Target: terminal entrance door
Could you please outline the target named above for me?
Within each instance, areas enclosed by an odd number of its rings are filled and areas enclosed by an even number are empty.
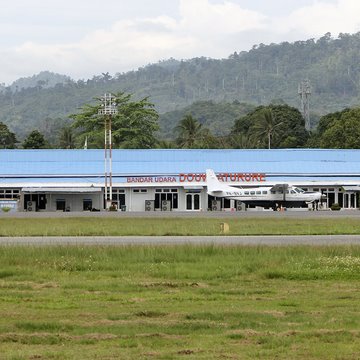
[[[200,206],[201,200],[200,193],[187,193],[186,196],[186,210],[193,211],[200,210]]]

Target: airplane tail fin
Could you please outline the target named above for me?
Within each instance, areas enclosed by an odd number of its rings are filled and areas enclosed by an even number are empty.
[[[208,192],[218,192],[223,191],[224,187],[224,185],[220,183],[215,173],[212,169],[207,169],[206,172],[206,178],[207,188]]]

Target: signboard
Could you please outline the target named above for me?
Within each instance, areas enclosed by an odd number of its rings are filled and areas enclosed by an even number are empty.
[[[1,212],[6,210],[2,210],[3,208],[6,209],[10,209],[11,212],[17,211],[18,205],[18,204],[17,200],[0,200],[0,210]]]

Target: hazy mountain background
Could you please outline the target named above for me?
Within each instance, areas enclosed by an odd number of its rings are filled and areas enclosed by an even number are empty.
[[[87,80],[74,81],[70,77],[45,71],[31,77],[19,79],[9,86],[0,85],[0,121],[5,123],[21,139],[33,129],[37,129],[49,137],[53,136],[55,131],[70,121],[68,115],[77,111],[84,103],[89,103],[106,92],[122,91],[134,94],[135,100],[148,96],[160,114],[161,138],[173,138],[173,129],[185,114],[191,114],[204,124],[216,135],[224,135],[228,133],[236,118],[245,114],[257,105],[273,103],[285,103],[300,108],[298,85],[303,79],[309,79],[312,87],[311,104],[311,120],[314,127],[321,115],[359,105],[360,75],[360,33],[352,34],[341,34],[334,39],[329,32],[317,40],[311,39],[292,43],[284,42],[280,44],[256,45],[248,52],[233,53],[226,59],[217,60],[203,57],[186,60],[171,59],[148,65],[135,71],[111,75],[106,72]]]

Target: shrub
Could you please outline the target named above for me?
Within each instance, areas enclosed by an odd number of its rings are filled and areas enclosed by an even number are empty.
[[[7,213],[8,212],[12,209],[9,207],[2,207],[1,209],[2,211]]]
[[[337,203],[333,203],[331,206],[331,210],[336,211],[340,210],[341,208],[339,204]]]

